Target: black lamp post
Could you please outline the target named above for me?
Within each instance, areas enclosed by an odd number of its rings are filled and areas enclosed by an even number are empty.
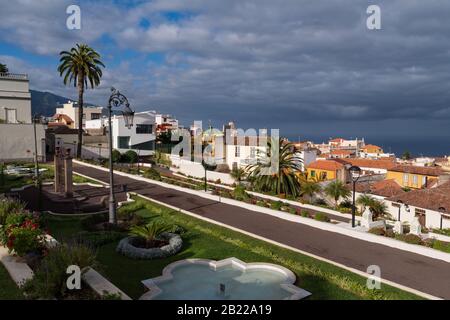
[[[207,171],[210,170],[212,171],[216,169],[217,168],[217,164],[216,164],[209,160],[212,160],[210,159],[206,160],[202,160],[202,166],[203,166],[205,171],[204,184],[204,191],[207,192]]]
[[[112,147],[113,142],[112,127],[112,112],[113,108],[123,108],[122,113],[126,127],[129,129],[133,126],[134,113],[131,109],[128,101],[126,97],[117,90],[115,88],[111,88],[111,95],[107,106],[108,110],[109,136],[109,163],[110,185],[109,210],[109,224],[116,224],[116,202],[114,192],[114,183],[112,153],[113,148]]]
[[[356,184],[359,179],[361,175],[361,168],[357,166],[352,166],[348,169],[352,180],[353,188],[352,208],[352,228],[356,227],[355,226],[355,215],[356,211],[355,198],[356,188]]]

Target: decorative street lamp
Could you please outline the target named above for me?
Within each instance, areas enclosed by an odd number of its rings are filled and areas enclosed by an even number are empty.
[[[125,122],[125,126],[130,130],[133,125],[134,113],[131,109],[127,98],[117,90],[115,88],[111,88],[111,95],[107,106],[108,110],[109,136],[109,162],[110,186],[109,209],[109,224],[116,224],[116,202],[114,192],[114,182],[112,154],[113,135],[112,134],[112,112],[113,108],[122,108],[122,114]]]
[[[353,185],[353,189],[352,208],[352,228],[355,228],[355,216],[356,210],[355,199],[356,187],[356,183],[359,179],[361,175],[361,168],[357,166],[352,166],[347,170],[349,170]]]

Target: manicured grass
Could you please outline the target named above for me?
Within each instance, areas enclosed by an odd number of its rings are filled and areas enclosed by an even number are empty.
[[[247,262],[267,262],[282,265],[293,271],[297,276],[297,285],[312,293],[311,299],[420,299],[417,296],[383,284],[381,290],[369,290],[366,286],[366,279],[352,273],[329,264],[289,250],[281,248],[239,233],[183,214],[162,206],[140,199],[130,206],[137,208],[145,206],[136,212],[143,217],[150,217],[159,216],[169,223],[183,227],[186,231],[182,236],[184,243],[182,251],[170,258],[157,260],[132,260],[115,252],[117,241],[100,247],[98,251],[98,259],[102,267],[100,271],[116,285],[134,298],[138,298],[145,292],[140,281],[161,275],[162,269],[170,263],[178,260],[190,258],[202,258],[218,260],[230,257],[235,257]],[[62,237],[75,233],[74,221],[60,221],[53,224],[53,228],[61,227],[58,231]],[[71,223],[70,227],[65,224]]]
[[[35,182],[32,176],[22,176],[10,175],[4,174],[3,182],[0,179],[0,193],[6,192],[13,188],[19,188],[25,185],[35,184]],[[41,172],[40,177],[43,182],[52,181],[54,176],[54,166],[50,164],[39,164],[39,169],[48,169],[45,171]],[[90,183],[99,184],[96,181],[80,176],[73,174],[73,183]],[[20,165],[25,167],[34,168],[34,164],[27,163]]]
[[[0,300],[15,300],[24,299],[24,298],[20,290],[11,278],[4,266],[0,262]]]

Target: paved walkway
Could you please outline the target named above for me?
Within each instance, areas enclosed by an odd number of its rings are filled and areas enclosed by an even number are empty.
[[[382,278],[441,298],[450,299],[450,263],[378,244],[372,243],[330,232],[249,210],[236,206],[220,203],[190,194],[121,176],[115,175],[115,184],[127,184],[129,190],[153,198],[157,200],[214,220],[310,253],[365,272],[370,265],[380,265]],[[74,171],[108,183],[108,173],[97,169],[77,164],[74,164]]]

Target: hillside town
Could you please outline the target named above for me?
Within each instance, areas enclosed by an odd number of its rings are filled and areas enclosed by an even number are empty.
[[[171,1],[92,2],[82,0],[77,4],[20,1],[2,6],[8,28],[8,38],[0,33],[0,84],[0,300],[146,300],[152,314],[205,317],[220,313],[235,318],[239,306],[248,306],[258,318],[298,307],[298,300],[450,300],[450,151],[446,137],[449,112],[444,62],[440,61],[450,50],[419,59],[408,55],[443,49],[444,36],[434,48],[430,36],[439,30],[436,24],[420,20],[420,27],[432,26],[429,35],[412,27],[410,32],[428,40],[414,45],[384,34],[399,29],[393,13],[385,19],[395,27],[383,29],[375,18],[382,10],[376,5],[352,9],[342,2],[322,6],[312,2],[305,6],[248,0],[235,2]],[[423,12],[418,4],[408,4],[408,14]],[[23,11],[41,14],[30,19]],[[337,12],[332,21],[324,12]],[[436,64],[425,67],[427,58]],[[107,20],[97,12],[107,12]],[[395,61],[382,61],[385,55]]]
[[[323,186],[332,181],[339,181],[349,186],[351,179],[348,169],[351,165],[361,168],[361,174],[356,189],[359,194],[366,194],[382,199],[387,206],[389,213],[403,222],[411,222],[414,217],[418,217],[422,227],[443,229],[450,228],[450,193],[448,193],[450,173],[450,157],[435,158],[431,157],[421,157],[413,158],[409,155],[397,155],[385,152],[382,147],[366,143],[364,138],[356,139],[333,138],[326,142],[316,143],[312,141],[284,141],[292,144],[300,166],[299,174],[305,175],[308,181],[315,181]],[[75,101],[67,101],[55,106],[55,114],[50,117],[32,117],[28,75],[7,73],[0,75],[0,85],[2,112],[0,116],[2,137],[0,156],[3,163],[22,161],[34,161],[35,156],[42,162],[52,161],[56,150],[70,150],[72,156],[76,156],[76,147],[78,143],[79,109]],[[171,133],[185,128],[175,117],[153,111],[135,112],[133,128],[127,129],[124,125],[123,115],[114,115],[112,121],[113,131],[112,148],[122,154],[133,152],[139,158],[135,162],[151,163],[157,161],[157,157],[169,160],[171,170],[202,179],[203,171],[171,154],[172,147],[177,143],[170,140]],[[245,170],[253,160],[257,159],[259,153],[267,153],[267,147],[261,147],[257,137],[246,136],[238,139],[239,133],[235,123],[229,121],[221,130],[210,128],[204,130],[194,124],[187,128],[192,138],[200,137],[204,150],[207,144],[214,150],[220,149],[224,151],[221,156],[214,159],[221,165],[210,175],[231,185],[234,181],[229,174],[233,170],[240,169]],[[81,159],[101,160],[108,157],[108,123],[104,108],[91,106],[83,108],[82,123],[83,146]],[[223,138],[228,130],[234,138],[229,143]],[[37,155],[33,150],[37,141]],[[36,136],[32,131],[36,127]]]

